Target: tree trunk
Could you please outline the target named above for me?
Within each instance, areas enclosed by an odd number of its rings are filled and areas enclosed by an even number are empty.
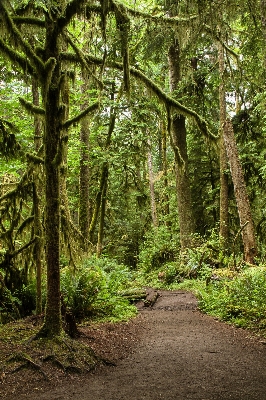
[[[226,250],[228,247],[229,231],[229,221],[228,217],[229,215],[228,210],[229,206],[228,193],[228,163],[224,139],[224,133],[226,117],[226,99],[224,77],[225,64],[224,63],[224,51],[223,47],[221,43],[218,44],[219,70],[220,79],[219,90],[219,96],[220,118],[220,232],[219,230],[220,245],[223,250]]]
[[[176,181],[177,189],[177,195],[178,209],[180,233],[181,252],[192,246],[192,236],[195,232],[195,228],[193,215],[188,166],[188,160],[186,136],[185,116],[181,115],[174,115],[172,126],[172,140],[171,140],[175,156]],[[178,89],[178,84],[181,78],[180,69],[180,52],[178,40],[176,38],[174,42],[170,47],[168,55],[170,76],[170,85],[171,93]]]
[[[59,264],[60,252],[60,157],[61,148],[60,137],[61,132],[59,127],[61,121],[59,121],[60,109],[60,79],[61,73],[59,59],[58,39],[53,21],[46,13],[46,28],[45,59],[48,60],[51,56],[57,61],[52,73],[51,82],[45,81],[43,85],[43,99],[45,111],[44,148],[45,192],[45,234],[47,273],[47,299],[44,325],[40,333],[50,337],[60,335],[62,331],[60,291],[60,268]]]
[[[36,238],[34,246],[34,256],[36,267],[36,315],[41,314],[42,310],[42,255],[43,251],[42,236],[43,236],[41,220],[40,204],[40,200],[42,197],[42,188],[37,177],[33,185],[33,197],[34,219],[34,234]],[[42,136],[41,121],[40,116],[34,114],[34,139],[35,149],[37,153],[42,145]],[[32,81],[32,90],[33,104],[38,107],[39,105],[39,91],[37,79],[33,78]],[[41,172],[42,166],[36,166],[39,175]]]
[[[41,217],[40,208],[40,196],[39,186],[35,181],[33,184],[33,197],[34,219],[34,235],[36,239],[34,246],[34,257],[36,265],[36,314],[38,315],[42,313],[42,252],[43,254],[42,236],[43,232],[42,231]]]
[[[90,167],[89,166],[89,136],[90,132],[89,123],[89,117],[85,117],[81,122],[80,137],[81,146],[80,157],[80,165],[79,188],[79,224],[80,230],[85,240],[85,244],[88,240],[89,235],[90,215],[89,190]],[[88,88],[88,80],[87,76],[85,72],[83,72],[83,84],[81,90],[85,95]],[[81,112],[89,105],[85,100],[81,106]]]
[[[106,210],[106,197],[108,185],[108,168],[109,167],[105,168],[105,176],[103,188],[102,187],[101,199],[100,216],[100,220],[98,233],[97,252],[97,257],[100,257],[102,253],[103,244],[104,230],[105,208]]]
[[[151,149],[151,143],[149,138],[148,140],[148,152],[147,157],[149,176],[149,182],[150,194],[151,212],[153,225],[154,227],[158,226],[157,214],[156,207],[155,193],[154,186],[153,167]]]
[[[242,169],[241,164],[239,158],[238,151],[234,135],[233,128],[231,121],[227,120],[225,125],[224,134],[225,144],[230,167],[233,182],[234,186],[234,190],[238,211],[240,222],[241,227],[243,227],[242,232],[241,230],[244,249],[244,260],[251,264],[255,264],[255,258],[257,254],[257,250],[254,227],[252,218],[251,213],[250,206]]]
[[[95,229],[99,213],[102,203],[103,194],[105,189],[107,190],[108,167],[108,163],[107,161],[103,163],[103,164],[101,176],[100,187],[98,193],[96,197],[96,202],[89,229],[89,240],[92,241],[92,237]],[[111,142],[111,137],[114,130],[116,117],[116,111],[115,113],[113,107],[111,107],[110,114],[110,118],[108,131],[107,138],[105,143],[105,147],[106,151],[109,147]],[[111,100],[114,100],[114,86],[113,88],[113,92],[111,96]],[[104,209],[105,211],[105,207],[104,205]]]
[[[161,130],[162,150],[162,166],[163,170],[164,186],[164,192],[163,201],[164,207],[165,225],[167,226],[171,226],[171,222],[169,218],[170,212],[169,201],[169,197],[167,192],[168,188],[167,167],[167,144],[166,139],[167,139],[165,122],[163,120],[160,125],[161,126]]]

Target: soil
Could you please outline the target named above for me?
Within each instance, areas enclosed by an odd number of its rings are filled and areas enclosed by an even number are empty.
[[[94,372],[83,374],[64,373],[55,368],[46,372],[47,379],[37,370],[20,370],[12,375],[3,373],[0,385],[0,399],[11,400],[91,400],[157,400],[161,399],[170,400],[221,400],[266,400],[266,343],[263,339],[253,335],[249,332],[220,322],[209,316],[202,314],[197,308],[197,301],[191,293],[180,291],[159,291],[159,296],[154,305],[147,307],[142,303],[138,303],[139,313],[138,317],[128,323],[112,324],[101,324],[96,326],[82,327],[83,339],[104,359],[109,361],[96,368]]]

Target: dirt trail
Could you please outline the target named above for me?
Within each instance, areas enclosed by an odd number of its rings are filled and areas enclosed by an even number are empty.
[[[216,321],[212,318],[201,314],[197,309],[197,303],[195,298],[192,294],[181,291],[168,292],[160,290],[160,296],[152,308],[142,308],[141,313],[141,319],[142,335],[134,346],[133,352],[114,366],[101,367],[95,373],[78,380],[73,379],[55,388],[51,388],[42,393],[32,393],[27,395],[27,400],[143,400],[177,400],[181,399],[198,400],[266,400],[266,346],[247,332]]]

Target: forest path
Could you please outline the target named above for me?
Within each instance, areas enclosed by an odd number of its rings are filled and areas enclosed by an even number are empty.
[[[266,346],[246,331],[232,327],[200,313],[197,309],[197,302],[194,296],[190,293],[182,291],[159,291],[160,295],[157,301],[153,307],[141,307],[141,322],[142,334],[134,345],[133,352],[114,366],[105,366],[97,369],[95,373],[78,380],[73,379],[63,384],[42,393],[27,395],[28,400],[123,400],[155,400],[159,399],[170,400],[188,399],[207,400],[266,400]]]

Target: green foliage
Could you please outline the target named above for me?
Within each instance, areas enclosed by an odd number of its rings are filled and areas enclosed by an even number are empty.
[[[15,319],[20,317],[20,313],[19,312],[18,307],[21,303],[19,299],[5,286],[4,279],[4,275],[5,275],[4,271],[0,271],[0,324],[9,322]]]
[[[232,278],[222,278],[219,280],[215,280],[204,288],[204,290],[199,291],[200,300],[199,305],[202,310],[207,313],[218,317],[226,321],[233,323],[238,326],[257,330],[262,329],[266,331],[266,267],[253,267],[245,270],[239,275],[237,275]]]
[[[178,258],[179,250],[179,246],[178,239],[177,235],[173,234],[168,228],[163,226],[152,228],[152,229],[146,233],[145,241],[143,242],[139,256],[139,268],[143,270],[148,273],[161,267],[166,263],[174,261]]]
[[[62,268],[61,279],[61,290],[65,304],[73,313],[78,319],[91,318],[95,319],[122,320],[130,318],[136,314],[136,308],[129,304],[127,300],[119,296],[118,292],[127,288],[130,284],[131,275],[129,269],[122,265],[118,265],[113,261],[108,259],[92,257],[89,259],[85,260],[82,266],[75,272],[69,267]]]
[[[30,315],[35,312],[36,302],[36,283],[35,279],[32,279],[27,285],[23,285],[20,289],[15,291],[15,295],[19,300],[19,306],[20,316],[23,317]]]

